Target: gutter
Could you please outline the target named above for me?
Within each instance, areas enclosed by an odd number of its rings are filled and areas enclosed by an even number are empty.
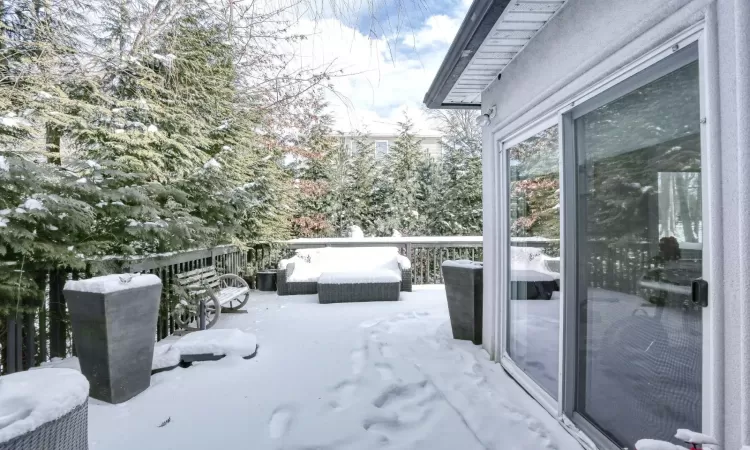
[[[485,39],[491,32],[495,24],[509,4],[511,0],[474,0],[467,13],[432,83],[423,100],[424,104],[431,109],[451,108],[462,109],[479,109],[482,104],[447,103],[443,102]]]

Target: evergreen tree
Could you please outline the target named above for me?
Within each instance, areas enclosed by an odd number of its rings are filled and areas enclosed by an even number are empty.
[[[296,144],[293,156],[294,160],[293,167],[298,196],[298,200],[293,225],[294,235],[307,237],[320,236],[329,236],[335,231],[331,221],[331,176],[329,166],[338,145],[337,139],[332,136],[332,117],[325,112],[326,105],[321,94],[317,93],[305,115],[306,128],[302,130],[300,138]]]
[[[350,206],[347,201],[349,179],[348,177],[350,173],[348,169],[351,162],[351,155],[344,139],[339,137],[336,144],[329,155],[325,159],[325,163],[326,177],[329,183],[329,190],[327,196],[327,202],[329,210],[332,235],[338,237],[345,236],[351,225],[359,225],[352,222]]]
[[[15,312],[29,306],[27,299],[39,302],[43,291],[45,271],[53,267],[82,268],[84,263],[81,248],[88,248],[86,237],[93,224],[94,216],[91,205],[97,203],[101,193],[89,189],[69,167],[61,166],[59,128],[75,121],[76,117],[69,112],[77,103],[66,95],[64,81],[77,73],[80,68],[74,54],[80,43],[80,17],[73,13],[72,2],[19,1],[0,6],[0,184],[3,188],[0,197],[0,314]]]
[[[381,185],[378,191],[378,197],[384,206],[380,213],[377,222],[377,229],[380,234],[390,235],[394,229],[405,235],[414,234],[419,230],[420,219],[418,207],[419,179],[420,168],[426,156],[421,147],[421,141],[417,139],[413,130],[413,122],[406,116],[403,121],[398,123],[400,129],[398,137],[384,161],[385,165]]]
[[[481,130],[475,123],[475,112],[468,110],[433,111],[432,116],[442,133],[443,157],[441,167],[441,187],[437,187],[442,193],[443,200],[435,206],[440,208],[431,222],[433,226],[430,232],[439,235],[477,235],[482,233],[482,191]]]
[[[429,158],[424,158],[419,168],[417,203],[420,219],[419,223],[418,234],[427,236],[436,235],[451,235],[447,230],[451,229],[448,215],[446,214],[450,201],[445,195],[448,189],[442,163]]]
[[[381,173],[381,168],[375,157],[374,143],[368,140],[366,134],[357,133],[353,140],[353,152],[347,166],[346,180],[344,199],[349,224],[360,226],[366,235],[376,235],[377,228],[378,211],[383,208],[378,203],[376,192]]]

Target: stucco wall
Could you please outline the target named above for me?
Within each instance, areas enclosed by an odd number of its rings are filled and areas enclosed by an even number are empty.
[[[497,187],[504,181],[496,171],[498,160],[496,143],[544,113],[554,113],[591,86],[621,69],[691,26],[705,21],[707,37],[701,55],[706,92],[705,103],[707,122],[704,135],[712,152],[703,163],[703,172],[707,179],[706,205],[707,237],[704,258],[710,258],[710,270],[703,275],[710,283],[710,307],[705,315],[709,333],[704,350],[704,358],[710,358],[704,377],[704,408],[711,401],[715,404],[706,415],[703,428],[723,440],[723,449],[734,450],[750,443],[750,0],[569,0],[566,5],[503,72],[502,77],[482,94],[483,111],[496,104],[497,116],[484,132],[484,175],[485,271],[496,274],[499,266],[497,259]],[[496,277],[485,276],[485,346],[492,355],[498,331],[493,328],[498,301]]]
[[[417,139],[421,140],[421,147],[427,154],[436,159],[440,159],[442,155],[442,150],[440,141],[441,137],[427,136],[422,136],[416,135]],[[397,135],[390,135],[386,136],[376,136],[362,139],[373,144],[378,141],[388,141],[389,150],[393,148],[398,137]],[[354,140],[350,135],[339,138],[344,140],[344,145],[351,149],[351,145]]]

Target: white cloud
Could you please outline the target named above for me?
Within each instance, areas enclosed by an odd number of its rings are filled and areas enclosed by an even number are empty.
[[[419,30],[410,37],[405,38],[404,41],[407,45],[412,45],[417,49],[421,49],[428,48],[432,46],[439,46],[442,50],[447,50],[460,26],[462,17],[450,17],[446,15],[436,15],[428,17],[423,28]]]
[[[336,130],[345,131],[367,128],[372,133],[384,133],[394,131],[397,127],[396,122],[402,120],[404,111],[408,112],[420,132],[431,132],[432,127],[422,111],[422,100],[460,24],[469,2],[465,0],[452,15],[435,15],[428,17],[420,28],[390,39],[367,36],[335,18],[314,21],[303,18],[297,25],[295,31],[310,37],[297,43],[298,64],[304,67],[318,67],[329,64],[332,69],[342,70],[344,75],[330,80],[337,94],[329,93],[328,98],[335,121]]]

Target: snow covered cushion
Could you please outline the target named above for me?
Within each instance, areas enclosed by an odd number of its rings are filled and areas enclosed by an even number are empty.
[[[341,248],[326,247],[328,248],[306,249],[298,250],[295,257],[282,261],[279,267],[288,270],[287,282],[304,282],[319,281],[321,274],[331,273],[340,275],[351,271],[358,273],[357,277],[362,278],[361,273],[374,273],[378,271],[389,271],[393,273],[389,278],[400,277],[401,268],[407,269],[411,267],[408,258],[400,255],[397,247],[363,247]]]
[[[179,350],[173,346],[171,342],[166,342],[164,343],[157,343],[154,348],[154,352],[152,362],[152,371],[164,369],[177,366],[181,360],[181,354]]]
[[[257,340],[255,335],[251,333],[247,333],[237,329],[208,329],[191,333],[181,338],[171,346],[182,355],[201,355],[205,354],[220,355],[229,355],[248,356],[255,352],[257,345]]]
[[[34,430],[44,424],[60,418],[88,400],[89,390],[89,382],[81,373],[71,369],[53,368],[46,368],[37,370],[16,373],[0,377],[0,443],[6,442],[17,437]]]
[[[287,282],[312,282],[317,281],[321,274],[321,270],[318,266],[302,261],[296,261],[291,265],[287,265],[287,270],[291,269],[291,273],[287,277]]]
[[[322,272],[345,272],[353,270],[364,271],[382,269],[389,269],[397,272],[400,271],[398,260],[398,249],[394,247],[355,247],[351,248],[330,248],[322,249],[319,254],[316,262]]]
[[[553,270],[559,267],[559,258],[555,258],[545,255],[542,249],[534,247],[527,247],[511,246],[510,253],[511,267],[513,271],[533,271],[542,273],[547,275],[554,279],[560,279],[559,271]]]
[[[388,283],[398,283],[402,280],[400,273],[389,269],[375,269],[377,270],[365,271],[326,272],[321,275],[318,281],[319,284],[349,284]]]

